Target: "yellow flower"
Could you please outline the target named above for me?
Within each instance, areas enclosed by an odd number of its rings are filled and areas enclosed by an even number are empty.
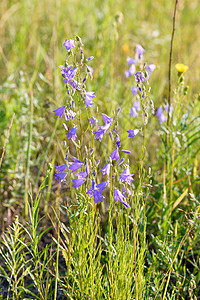
[[[125,43],[122,47],[123,52],[127,54],[129,51],[129,46],[126,44]]]
[[[176,64],[175,66],[176,70],[180,73],[183,73],[187,71],[189,67],[187,65],[181,64]]]

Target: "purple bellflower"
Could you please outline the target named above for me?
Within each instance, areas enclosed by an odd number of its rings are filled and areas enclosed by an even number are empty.
[[[98,130],[92,133],[95,134],[95,139],[99,139],[100,143],[104,135],[109,128],[111,124],[109,123],[106,124],[102,126],[99,126]]]
[[[75,44],[73,39],[66,39],[63,45],[64,46],[65,46],[68,51],[72,48],[75,48]]]
[[[138,114],[135,107],[133,106],[132,105],[130,112],[130,117],[134,117],[134,118],[138,116]]]
[[[137,60],[129,57],[127,57],[127,63],[129,64],[133,64],[137,63]]]
[[[85,95],[85,100],[86,110],[89,106],[92,107],[93,105],[93,100],[92,99],[96,97],[94,94],[94,92],[86,92]]]
[[[136,45],[136,51],[138,54],[140,58],[141,56],[141,54],[142,56],[145,51],[144,49],[141,45],[137,44],[139,45]]]
[[[111,166],[109,161],[101,170],[100,173],[101,171],[103,175],[107,174],[109,177],[110,172],[110,168]]]
[[[63,172],[56,174],[54,178],[59,181],[58,182],[58,183],[62,182],[65,178],[67,174],[66,172],[61,173]]]
[[[103,191],[107,186],[108,185],[108,181],[103,181],[105,182],[101,182],[101,183],[96,185],[96,187],[99,191],[100,192],[102,193]]]
[[[70,169],[72,173],[76,171],[82,167],[83,163],[79,160],[77,158],[73,157],[74,162],[71,162],[69,168]]]
[[[138,87],[131,86],[131,91],[133,95],[136,95],[138,91]]]
[[[68,166],[67,164],[63,164],[63,165],[56,166],[55,168],[58,173],[59,171],[59,173],[64,171]]]
[[[135,101],[134,105],[132,106],[138,111],[142,110],[141,109],[140,105],[140,101]]]
[[[80,178],[76,179],[72,179],[73,184],[74,183],[73,187],[76,188],[80,187],[85,181],[85,179],[83,178]]]
[[[54,113],[55,111],[55,116],[59,116],[59,118],[60,120],[63,115],[65,111],[65,106],[63,106],[53,111]]]
[[[73,139],[75,141],[77,136],[76,133],[77,131],[77,127],[76,126],[72,128],[66,133],[68,139]]]
[[[118,150],[118,148],[117,148],[111,153],[110,157],[113,161],[115,159],[117,162],[120,158]]]
[[[163,108],[161,107],[160,106],[157,110],[156,115],[159,119],[161,125],[163,123],[167,120],[167,117],[165,116],[163,112]]]
[[[148,66],[147,64],[146,70],[151,73],[152,72],[155,70],[156,66],[153,64],[149,64]]]
[[[134,74],[136,70],[136,68],[134,64],[132,64],[129,69],[130,70],[126,70],[124,73],[127,78]]]
[[[114,191],[114,198],[116,203],[118,200],[124,204],[127,208],[131,206],[123,200],[125,199],[125,198],[119,190],[115,188]]]
[[[140,131],[137,129],[131,129],[127,131],[129,133],[128,137],[134,138],[138,133]]]
[[[126,168],[122,173],[120,176],[120,178],[121,182],[125,182],[124,181],[128,183],[129,185],[132,180],[133,182],[133,180],[132,176],[135,174],[131,174],[129,170],[129,168]]]
[[[107,124],[111,124],[113,120],[114,119],[110,117],[103,113],[102,112],[102,117],[106,125]]]

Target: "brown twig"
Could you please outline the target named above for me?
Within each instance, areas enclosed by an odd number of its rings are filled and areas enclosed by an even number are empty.
[[[171,39],[170,47],[169,64],[169,73],[168,77],[169,81],[169,87],[168,102],[169,110],[168,114],[167,125],[169,125],[170,116],[169,111],[170,113],[171,99],[171,71],[172,59],[173,47],[173,43],[175,31],[176,14],[177,7],[178,1],[179,0],[175,0],[174,14],[173,17],[173,25]]]
[[[13,121],[15,114],[16,113],[14,113],[11,120],[7,134],[6,138],[4,143],[3,150],[0,160],[0,166],[1,168],[2,161],[5,153],[7,140],[8,140],[10,130],[12,126]]]

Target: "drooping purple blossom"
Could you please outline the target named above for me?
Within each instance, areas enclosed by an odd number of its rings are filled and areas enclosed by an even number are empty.
[[[140,105],[140,101],[135,101],[134,105],[132,106],[138,111],[142,110],[141,109]]]
[[[143,54],[145,51],[145,50],[142,46],[138,44],[137,46],[136,44],[136,51],[138,54],[140,58],[142,54],[143,56]]]
[[[61,106],[63,107],[60,107],[52,112],[55,112],[55,116],[59,116],[59,118],[60,120],[63,115],[65,111],[65,106]]]
[[[102,126],[99,126],[98,130],[92,133],[95,134],[95,139],[99,139],[100,143],[104,135],[109,128],[111,124],[109,123],[106,124]]]
[[[102,117],[106,125],[107,124],[111,124],[113,120],[114,119],[110,117],[103,113],[102,112]]]
[[[153,72],[155,70],[156,66],[153,64],[149,64],[148,66],[147,64],[146,70],[149,72]]]
[[[76,126],[72,128],[66,133],[68,139],[73,139],[75,142],[77,135],[76,136],[77,131],[77,127]]]
[[[65,46],[68,51],[72,48],[75,48],[75,44],[73,39],[66,39],[63,45],[64,46]]]
[[[83,178],[78,179],[80,178],[76,179],[72,179],[73,184],[74,183],[73,187],[76,188],[80,187],[85,181],[85,179]]]
[[[79,160],[77,158],[73,157],[74,162],[71,162],[69,168],[70,169],[72,173],[76,171],[82,167],[83,163]]]
[[[129,57],[127,57],[127,63],[129,64],[133,64],[137,63],[137,60]]]
[[[107,186],[108,185],[108,181],[103,181],[105,182],[101,182],[101,183],[96,185],[96,187],[99,191],[100,192],[102,193],[103,191]]]
[[[55,167],[55,168],[58,173],[59,171],[59,173],[64,171],[68,166],[67,164],[63,164],[61,165]]]
[[[132,178],[134,174],[131,174],[129,170],[129,168],[126,168],[122,173],[120,176],[120,178],[121,182],[125,182],[124,181],[128,183],[129,185],[132,180],[133,182],[133,178]]]
[[[129,133],[128,137],[134,138],[138,133],[140,131],[137,129],[131,129],[127,131]]]
[[[111,153],[110,157],[113,161],[115,159],[117,162],[120,158],[118,150],[118,148],[117,148]]]
[[[59,181],[58,182],[58,183],[62,182],[65,178],[67,176],[67,172],[63,172],[56,174],[54,178]]]
[[[136,68],[134,64],[132,64],[129,69],[130,70],[126,70],[124,73],[127,78],[134,74],[136,70]]]
[[[97,124],[99,121],[95,116],[90,118],[89,119],[90,125],[98,126],[97,125]]]
[[[138,116],[138,114],[134,106],[132,106],[130,112],[130,117],[134,117],[134,118]]]
[[[88,176],[87,172],[84,171],[84,172],[75,173],[75,175],[76,175],[78,179],[83,179],[87,177]]]
[[[138,87],[131,86],[131,91],[133,95],[136,95],[138,91]]]
[[[96,190],[95,189],[93,194],[94,196],[94,201],[95,203],[102,202],[103,202],[104,197],[105,198],[101,193],[100,191]]]
[[[164,108],[165,108],[166,112],[169,113],[170,117],[171,116],[173,111],[173,107],[171,105],[169,110],[169,106],[167,103]]]
[[[124,200],[125,198],[119,190],[115,188],[114,191],[114,198],[115,202],[119,201],[123,203],[127,208],[131,206],[126,202]]]
[[[88,107],[92,107],[93,105],[93,100],[92,99],[96,97],[94,94],[94,92],[86,92],[85,95],[85,100],[86,110]]]
[[[161,125],[163,123],[167,120],[167,117],[165,116],[163,112],[163,108],[161,107],[160,106],[157,110],[156,115],[159,119]]]
[[[110,172],[110,168],[111,166],[109,161],[101,170],[100,173],[101,171],[103,175],[107,174],[109,177]]]

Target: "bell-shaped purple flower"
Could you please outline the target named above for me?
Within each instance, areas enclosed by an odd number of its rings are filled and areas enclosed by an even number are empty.
[[[77,131],[77,127],[76,126],[72,128],[66,133],[68,139],[73,139],[75,141],[77,136],[76,133]]]
[[[63,106],[53,111],[54,113],[55,111],[55,116],[59,116],[59,118],[60,120],[63,115],[65,111],[65,106]]]
[[[137,63],[137,60],[129,57],[127,57],[127,63],[129,64],[133,64]]]
[[[149,64],[148,66],[147,64],[146,70],[149,72],[153,72],[155,70],[156,66],[153,64]]]
[[[65,46],[68,51],[72,48],[75,48],[75,44],[73,39],[66,39],[63,45],[64,46]]]
[[[135,101],[134,105],[132,106],[138,111],[142,110],[141,109],[140,105],[140,101]]]
[[[138,133],[140,131],[137,129],[131,129],[127,131],[129,133],[128,137],[134,138]]]
[[[59,171],[59,173],[64,171],[68,166],[67,164],[63,164],[63,165],[56,166],[55,168],[58,173]]]
[[[113,120],[114,119],[110,117],[103,113],[102,112],[102,117],[106,125],[107,124],[111,124]]]
[[[144,48],[140,45],[138,44],[136,47],[136,51],[138,54],[140,58],[141,54],[142,56],[145,51]]]
[[[100,192],[102,193],[105,188],[107,187],[108,183],[108,181],[105,181],[101,183],[96,185],[96,187],[99,191]]]
[[[121,182],[125,182],[124,181],[128,183],[129,185],[132,180],[133,182],[133,178],[132,178],[134,174],[131,174],[129,170],[129,168],[126,168],[122,173],[120,176],[120,178]]]
[[[130,117],[134,117],[134,118],[138,116],[138,114],[134,106],[132,106],[130,112]]]
[[[130,70],[126,70],[124,73],[127,78],[134,74],[136,70],[136,68],[134,64],[132,64],[129,69]]]
[[[131,86],[131,91],[133,95],[136,95],[138,91],[138,87]]]
[[[104,135],[109,128],[111,124],[109,123],[106,124],[102,126],[99,126],[98,130],[92,133],[95,134],[95,139],[99,139],[100,143]]]
[[[73,184],[74,183],[73,187],[76,188],[80,187],[85,181],[85,179],[83,178],[78,179],[80,178],[76,179],[72,179]]]
[[[85,95],[85,100],[86,110],[88,107],[92,107],[93,105],[93,100],[92,99],[96,97],[94,94],[94,92],[86,92]]]
[[[73,158],[74,162],[70,163],[69,169],[70,169],[72,173],[76,171],[82,167],[83,163],[79,160],[77,158]]]
[[[94,190],[94,201],[95,203],[102,202],[103,202],[104,197],[105,198],[101,193],[100,191],[96,190]]]
[[[111,166],[109,161],[101,170],[100,173],[101,171],[103,175],[107,174],[109,177],[110,172],[110,168]]]
[[[110,157],[113,161],[115,159],[117,162],[120,158],[118,150],[118,148],[117,148],[111,153]]]
[[[114,191],[114,196],[115,202],[119,201],[123,203],[127,208],[131,206],[123,200],[125,199],[125,198],[119,190],[115,188]]]
[[[56,174],[54,178],[59,181],[58,182],[58,183],[62,182],[65,178],[67,174],[67,172],[63,173],[62,172],[57,174]]]

